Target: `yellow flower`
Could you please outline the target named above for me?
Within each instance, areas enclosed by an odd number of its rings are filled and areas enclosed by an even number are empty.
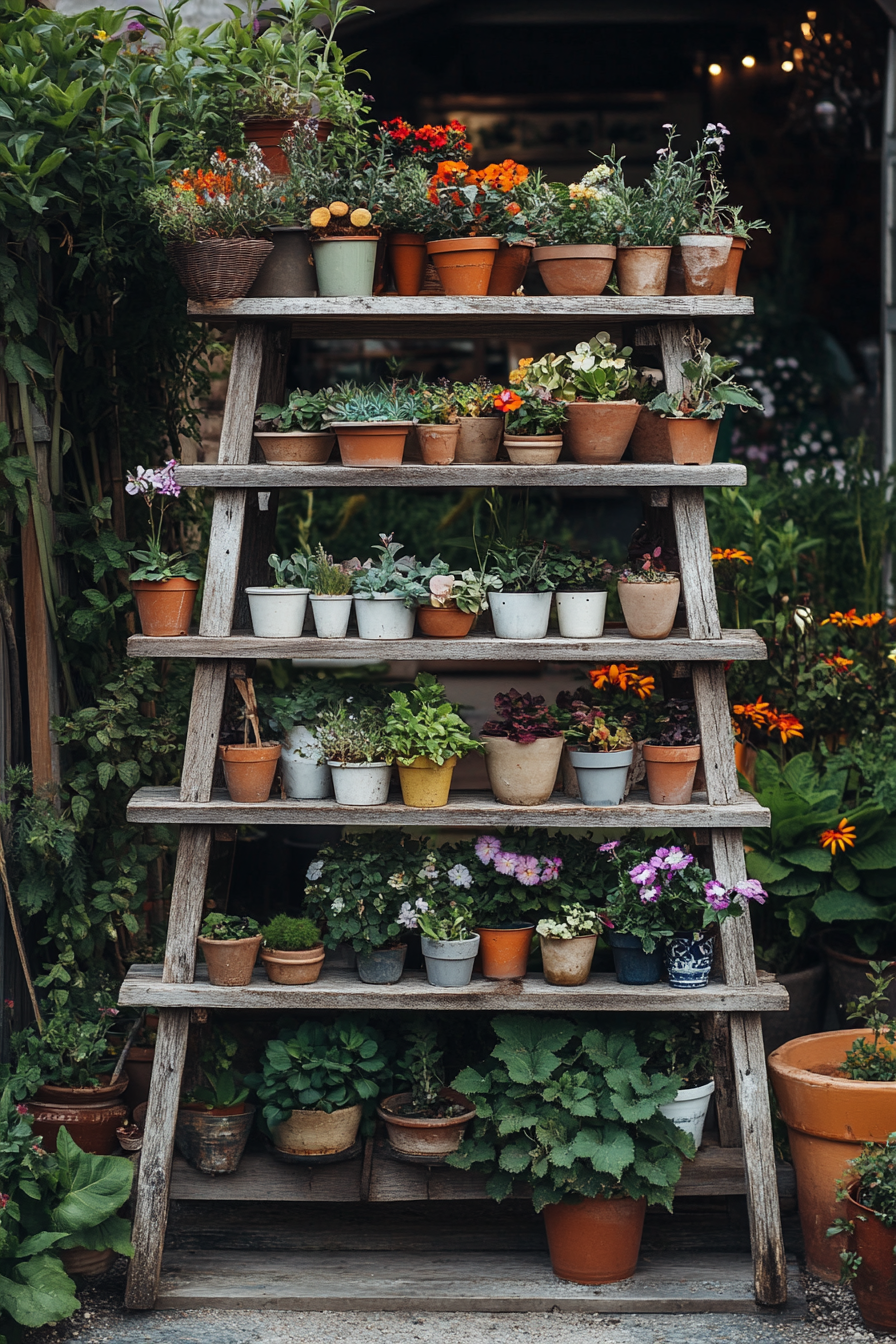
[[[523,381],[524,374],[518,369],[509,372],[509,381],[513,386]]]
[[[94,36],[99,40],[103,42],[109,40],[107,32],[101,29],[95,32]]]

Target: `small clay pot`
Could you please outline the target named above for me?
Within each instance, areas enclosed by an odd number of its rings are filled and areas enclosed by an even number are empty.
[[[565,939],[539,935],[544,976],[547,983],[562,986],[571,986],[585,984],[589,978],[597,939],[596,933]]]
[[[634,246],[617,248],[616,271],[620,295],[627,296],[657,296],[665,294],[672,250],[671,246]]]
[[[486,416],[482,417],[459,417],[459,432],[454,461],[459,464],[479,464],[492,462],[496,460],[501,443],[503,430],[503,416]]]
[[[644,743],[642,749],[643,758],[646,764],[648,790],[651,803],[655,805],[685,805],[690,803],[697,765],[701,752],[700,744],[691,746],[663,746]]]
[[[351,1148],[355,1143],[362,1116],[361,1104],[328,1112],[314,1110],[294,1109],[288,1119],[270,1127],[273,1142],[279,1151],[298,1155],[319,1156],[339,1153]]]
[[[56,1251],[66,1272],[70,1275],[78,1275],[88,1277],[98,1276],[106,1271],[114,1260],[115,1252],[111,1247],[100,1250],[91,1250],[80,1246],[67,1250]]]
[[[377,1107],[377,1114],[384,1121],[390,1146],[398,1152],[409,1156],[440,1158],[457,1150],[467,1125],[476,1115],[476,1108],[465,1095],[443,1086],[439,1092],[439,1097],[465,1107],[464,1113],[456,1117],[438,1118],[412,1117],[396,1114],[396,1110],[413,1099],[413,1092],[394,1094],[384,1099]]]
[[[734,237],[732,241],[726,271],[725,282],[722,293],[726,295],[736,295],[739,275],[747,244],[745,239]]]
[[[722,293],[726,282],[728,263],[732,240],[731,235],[709,234],[681,235],[680,242],[686,292],[693,295],[714,295]]]
[[[293,985],[313,984],[319,977],[325,957],[325,951],[322,943],[317,943],[311,949],[295,951],[287,951],[263,948],[261,952],[261,959],[269,980],[274,983]]]
[[[610,278],[617,250],[614,246],[593,244],[569,244],[536,247],[532,254],[544,284],[551,295],[597,296],[602,294]]]
[[[425,236],[417,233],[395,231],[388,234],[386,239],[388,259],[398,294],[402,296],[417,296],[422,286],[427,257]]]
[[[896,1255],[896,1227],[886,1227],[877,1212],[861,1203],[859,1182],[850,1186],[841,1215],[853,1222],[854,1228],[852,1247],[861,1259],[853,1284],[856,1301],[864,1324],[869,1330],[890,1335],[896,1334]]]
[[[440,638],[461,638],[466,636],[471,629],[477,614],[460,611],[456,606],[435,608],[436,607],[417,607],[417,617],[421,633],[429,637]]]
[[[459,431],[458,424],[437,425],[433,424],[418,424],[416,428],[418,442],[423,463],[429,465],[448,465],[454,462]]]
[[[424,809],[447,806],[454,769],[457,763],[457,757],[453,756],[440,765],[425,757],[419,757],[410,765],[399,764],[398,771],[403,801],[406,806]]]
[[[495,259],[499,247],[499,239],[491,237],[465,237],[427,242],[427,251],[437,270],[439,278],[447,295],[486,296]]]
[[[411,427],[412,421],[374,422],[338,423],[333,425],[338,441],[341,460],[344,466],[371,468],[399,466],[402,461],[408,432]]]
[[[289,162],[280,146],[283,139],[292,132],[297,123],[303,123],[313,119],[306,116],[281,118],[273,117],[249,118],[244,122],[244,134],[247,142],[256,144],[261,150],[263,161],[272,174],[284,176],[289,174]],[[332,128],[332,122],[325,118],[314,118],[317,140],[321,143],[325,142]]]
[[[638,1259],[646,1209],[646,1199],[587,1197],[575,1203],[559,1203],[545,1206],[544,1218],[553,1273],[560,1279],[583,1284],[597,1284],[617,1282],[633,1277]]]
[[[550,465],[556,463],[560,456],[563,445],[563,435],[513,435],[505,434],[503,440],[504,445],[511,463],[518,465]]]
[[[721,421],[690,417],[678,418],[660,416],[643,406],[631,437],[632,458],[637,462],[671,463],[677,465],[706,465],[712,462]]]
[[[332,432],[312,432],[292,431],[286,432],[256,431],[255,435],[267,463],[298,463],[310,465],[318,465],[326,463],[329,459],[336,441],[336,435]]]
[[[260,934],[249,938],[218,940],[200,935],[196,940],[202,950],[208,970],[209,981],[212,985],[225,986],[244,986],[250,984],[262,938]]]
[[[670,582],[653,583],[619,580],[617,590],[628,632],[632,638],[651,640],[665,639],[673,629],[680,593],[680,580],[676,578]]]
[[[569,403],[567,410],[567,422],[564,433],[564,440],[574,460],[579,463],[596,464],[616,464],[621,460],[640,414],[640,404],[634,400],[599,402],[577,401]]]
[[[535,925],[524,922],[517,922],[491,928],[477,927],[475,931],[480,935],[480,952],[482,973],[485,978],[498,980],[519,979],[525,977]]]
[[[547,802],[553,792],[564,744],[563,736],[559,735],[522,744],[503,737],[482,736],[490,785],[497,801],[514,806],[538,806]]]
[[[534,243],[508,244],[501,241],[492,269],[487,292],[489,296],[512,296],[522,286],[534,249]]]
[[[238,803],[262,803],[268,800],[279,760],[281,748],[279,743],[264,743],[260,745],[223,745],[218,747],[219,757],[223,762],[226,786],[232,801]]]
[[[136,601],[142,632],[145,636],[159,638],[188,635],[195,600],[199,585],[197,581],[181,578],[173,578],[158,582],[142,581],[131,581],[131,591]]]

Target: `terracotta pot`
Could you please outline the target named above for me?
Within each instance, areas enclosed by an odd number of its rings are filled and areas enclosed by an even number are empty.
[[[789,993],[789,1011],[763,1012],[761,1018],[765,1050],[767,1055],[787,1042],[798,1037],[820,1032],[823,1028],[826,1004],[827,968],[823,960],[802,970],[777,975],[776,980]]]
[[[218,749],[219,758],[223,761],[226,787],[232,801],[239,803],[262,803],[268,800],[280,758],[280,743],[264,743],[260,746],[252,745],[220,745]]]
[[[294,226],[271,226],[270,232],[274,248],[265,259],[246,297],[314,297],[317,293],[315,272],[313,267],[309,230]]]
[[[600,402],[577,401],[569,403],[567,423],[564,433],[564,440],[575,462],[593,464],[614,464],[619,462],[622,458],[640,414],[640,404],[634,400]]]
[[[316,120],[316,137],[319,142],[325,142],[332,128],[332,122],[325,118],[311,118],[302,116],[281,118],[270,117],[250,118],[243,123],[244,135],[247,142],[257,144],[261,151],[263,161],[273,175],[289,175],[289,161],[280,147],[282,140],[293,131],[294,125],[312,120]]]
[[[386,239],[389,264],[395,281],[397,293],[402,296],[418,296],[422,285],[427,256],[425,236],[421,234],[395,231],[388,234]]]
[[[597,939],[596,933],[565,939],[539,935],[544,976],[548,984],[567,986],[585,984],[589,978]]]
[[[480,953],[482,973],[485,978],[497,980],[522,979],[525,975],[535,926],[529,923],[519,922],[491,928],[478,926],[475,931],[480,935]]]
[[[66,1087],[46,1084],[40,1087],[27,1105],[34,1118],[34,1133],[48,1152],[56,1153],[58,1132],[63,1125],[73,1139],[84,1152],[105,1155],[113,1153],[117,1146],[116,1129],[128,1119],[128,1108],[119,1100],[129,1085],[129,1077],[124,1071],[116,1083],[95,1087]]]
[[[543,282],[551,295],[599,296],[609,281],[616,255],[616,247],[596,244],[569,244],[535,247],[532,255],[537,265]]]
[[[190,1107],[179,1107],[175,1131],[175,1146],[190,1165],[203,1172],[216,1175],[235,1172],[238,1168],[253,1126],[255,1106],[244,1104],[230,1114],[220,1114],[207,1110],[195,1111]]]
[[[757,756],[757,750],[745,743],[735,742],[734,747],[735,764],[736,770],[746,778],[751,787],[755,787],[755,768]]]
[[[725,282],[722,293],[726,295],[736,295],[738,279],[746,247],[746,240],[739,238],[733,238],[726,268]]]
[[[292,462],[313,465],[325,464],[329,459],[336,441],[336,435],[332,432],[310,432],[292,431],[288,432],[256,431],[255,436],[267,463],[281,463]]]
[[[467,1125],[476,1115],[476,1108],[465,1095],[443,1086],[438,1093],[441,1098],[465,1107],[464,1113],[458,1117],[440,1118],[410,1117],[397,1115],[389,1107],[400,1107],[412,1101],[413,1092],[403,1092],[386,1097],[377,1107],[377,1114],[385,1123],[389,1143],[394,1150],[407,1155],[439,1158],[457,1150]]]
[[[322,943],[317,943],[311,949],[295,951],[291,951],[263,948],[261,952],[261,960],[269,980],[274,983],[292,985],[312,984],[318,980],[325,959],[325,951]]]
[[[485,761],[491,787],[497,801],[514,806],[536,806],[547,802],[553,792],[563,750],[564,742],[562,736],[538,739],[528,744],[517,743],[507,738],[483,736],[481,740],[485,749]]]
[[[896,1335],[896,1227],[886,1227],[877,1213],[860,1202],[860,1187],[858,1183],[852,1185],[841,1207],[841,1216],[852,1221],[855,1226],[850,1247],[862,1258],[852,1285],[862,1320],[869,1330]],[[844,1238],[840,1237],[834,1241],[842,1242]]]
[[[339,1153],[352,1147],[356,1140],[362,1116],[361,1104],[326,1113],[322,1111],[294,1109],[288,1119],[270,1127],[274,1145],[279,1151],[304,1155],[322,1155]]]
[[[457,424],[440,425],[430,424],[416,426],[418,440],[423,463],[430,465],[446,465],[454,463],[459,429]]]
[[[91,1250],[81,1247],[77,1247],[67,1250],[56,1251],[66,1272],[70,1275],[79,1275],[87,1277],[97,1276],[103,1273],[110,1267],[116,1252],[111,1248],[106,1248],[102,1250]]]
[[[346,466],[371,468],[399,466],[402,461],[407,435],[412,421],[396,422],[341,423],[332,425],[337,435],[342,463]]]
[[[855,1029],[804,1036],[781,1046],[769,1056],[768,1065],[775,1093],[787,1130],[797,1181],[799,1209],[808,1271],[829,1282],[838,1281],[841,1267],[836,1239],[826,1237],[826,1230],[843,1211],[836,1198],[839,1180],[847,1174],[847,1164],[860,1153],[862,1142],[884,1142],[894,1127],[896,1112],[896,1083],[857,1081],[836,1076],[854,1040],[871,1037],[871,1031]]]
[[[117,1128],[116,1133],[119,1145],[124,1152],[139,1152],[142,1148],[144,1137],[144,1131],[138,1126],[129,1122]]]
[[[200,935],[196,940],[204,955],[210,984],[220,986],[244,986],[251,983],[252,974],[263,937],[259,935],[242,939],[218,940]]]
[[[673,246],[670,261],[666,288],[665,293],[669,296],[683,296],[687,293],[685,285],[682,257],[682,251],[680,246]]]
[[[486,295],[499,243],[498,238],[482,237],[466,237],[427,242],[427,251],[435,265],[446,295]]]
[[[616,272],[620,295],[627,296],[657,296],[665,294],[672,250],[671,246],[634,246],[617,248]]]
[[[398,769],[403,801],[406,806],[425,809],[447,806],[453,773],[458,757],[453,756],[440,765],[424,757],[419,757],[410,765],[399,764]]]
[[[197,581],[180,578],[174,578],[158,582],[142,581],[131,581],[131,591],[136,601],[142,632],[146,636],[160,638],[188,635],[195,600],[199,585]]]
[[[728,261],[732,240],[729,235],[709,234],[703,235],[691,234],[680,237],[680,243],[686,293],[696,295],[714,295],[722,293],[726,282]]]
[[[642,406],[631,436],[630,443],[632,457],[635,462],[655,462],[670,463],[672,459],[672,450],[668,432],[670,420],[648,410],[646,406]]]
[[[455,456],[455,463],[476,464],[492,462],[496,460],[501,443],[503,431],[503,417],[485,416],[487,417],[459,417],[459,432]]]
[[[678,465],[705,465],[712,462],[721,420],[712,421],[700,418],[665,418],[642,407],[631,438],[632,457],[635,461],[671,463]]]
[[[631,637],[641,639],[662,639],[668,637],[673,627],[680,593],[680,582],[677,578],[670,583],[652,583],[630,582],[620,579],[618,585],[618,594],[627,628]]]
[[[511,463],[518,465],[549,465],[557,462],[563,447],[563,435],[513,435],[505,434],[503,440],[504,445]]]
[[[642,750],[643,758],[646,763],[648,791],[651,803],[657,805],[685,805],[690,803],[698,760],[701,755],[701,745],[685,746],[663,746],[644,743]]]
[[[456,607],[421,607],[417,608],[417,617],[421,633],[429,637],[440,638],[462,638],[468,634],[476,618],[476,614],[463,612]]]
[[[511,296],[521,287],[534,251],[534,243],[523,243],[511,245],[501,241],[494,261],[487,292],[491,296]]]
[[[871,984],[867,978],[870,968],[870,959],[845,953],[832,945],[838,935],[829,931],[822,939],[822,948],[826,959],[833,997],[841,1025],[847,1026],[846,1015],[847,1004],[869,992]],[[886,1000],[891,1014],[896,1015],[896,980],[888,988]],[[895,966],[891,960],[890,967]],[[881,961],[885,958],[874,958]]]
[[[631,1277],[634,1273],[639,1253],[646,1208],[646,1199],[634,1200],[623,1197],[610,1199],[586,1198],[577,1203],[559,1203],[545,1206],[544,1217],[553,1272],[559,1278],[576,1283],[593,1284],[617,1282]]]

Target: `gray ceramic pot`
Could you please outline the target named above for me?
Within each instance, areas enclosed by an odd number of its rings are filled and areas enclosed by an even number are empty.
[[[440,987],[463,987],[470,983],[475,958],[479,951],[480,935],[476,934],[470,938],[462,940],[437,940],[421,937],[421,943],[429,984]]]
[[[403,970],[407,948],[405,944],[398,947],[377,949],[357,956],[357,969],[359,977],[363,982],[371,984],[393,984],[400,980]]]

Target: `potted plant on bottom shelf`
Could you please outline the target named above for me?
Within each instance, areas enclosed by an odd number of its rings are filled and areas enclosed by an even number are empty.
[[[479,613],[489,608],[488,593],[498,587],[498,579],[482,570],[478,573],[471,569],[456,574],[449,572],[445,563],[434,560],[430,566],[421,566],[418,578],[428,589],[428,595],[420,598],[417,610],[417,619],[422,635],[435,638],[463,638],[470,632]]]
[[[447,806],[453,772],[458,760],[472,751],[483,751],[482,744],[472,737],[469,727],[458,712],[459,706],[448,702],[443,687],[431,673],[419,673],[409,693],[394,690],[390,696],[391,703],[385,714],[384,732],[389,755],[397,762],[403,800],[406,806],[425,809]]]
[[[316,982],[322,969],[325,953],[318,926],[309,918],[293,917],[281,913],[273,917],[262,929],[263,945],[260,957],[269,980],[276,984],[302,985]]]
[[[469,1123],[476,1117],[476,1109],[467,1097],[444,1085],[443,1056],[435,1030],[421,1026],[407,1033],[407,1053],[396,1061],[394,1068],[396,1080],[410,1085],[410,1089],[386,1097],[378,1105],[377,1114],[384,1122],[390,1146],[399,1154],[441,1162],[447,1154],[456,1151]]]
[[[442,871],[447,865],[441,853],[433,851],[426,855],[421,873],[432,875],[422,880],[431,884],[415,901],[405,900],[398,913],[398,920],[403,927],[420,933],[422,949],[429,984],[440,987],[463,987],[470,983],[474,965],[480,946],[480,935],[474,931],[470,899],[463,891],[471,885],[471,874],[465,865],[458,863]],[[453,888],[450,896],[443,888]]]
[[[381,545],[372,548],[378,555],[377,559],[370,559],[353,571],[352,584],[359,638],[364,639],[409,639],[413,637],[416,603],[428,593],[419,576],[419,568],[415,556],[401,556],[402,544],[393,540],[393,534],[380,534]]]
[[[694,702],[670,697],[656,719],[660,729],[657,735],[643,744],[642,751],[646,767],[648,791],[651,803],[655,805],[685,805],[690,803],[697,766],[701,755],[700,737]]]
[[[649,1026],[645,1038],[639,1041],[639,1046],[648,1056],[650,1071],[677,1076],[681,1084],[674,1098],[660,1107],[661,1112],[692,1137],[696,1150],[701,1146],[705,1120],[715,1085],[713,1078],[712,1042],[704,1037],[697,1015],[677,1014]]]
[[[205,916],[197,941],[207,963],[209,984],[223,986],[244,986],[250,984],[262,937],[258,923],[250,917],[233,915],[213,911]]]
[[[563,747],[563,734],[557,721],[544,702],[544,697],[521,693],[512,688],[509,692],[496,695],[494,703],[500,719],[485,722],[481,733],[490,785],[497,801],[510,805],[526,807],[541,805],[548,801],[553,793]]]
[[[560,637],[570,639],[598,639],[603,635],[607,598],[607,581],[613,571],[610,562],[585,554],[570,551],[562,553],[553,560],[558,584],[555,597]]]
[[[621,805],[625,792],[627,778],[633,759],[633,738],[628,729],[598,707],[581,708],[577,706],[571,712],[568,726],[565,731],[568,757],[575,771],[579,792],[584,806],[613,807]]]
[[[554,399],[544,388],[521,387],[502,390],[495,399],[495,405],[504,415],[503,444],[513,465],[552,465],[558,461],[563,446],[563,432],[567,421],[568,407],[566,402]]]
[[[844,1215],[827,1230],[828,1237],[848,1238],[848,1249],[840,1252],[842,1282],[851,1284],[863,1323],[871,1331],[893,1335],[896,1331],[896,1282],[893,1275],[896,1262],[896,1132],[891,1132],[884,1143],[866,1143],[849,1165],[837,1197],[844,1202]]]
[[[340,639],[346,637],[353,601],[351,590],[353,575],[359,565],[357,561],[335,563],[332,556],[328,555],[319,542],[314,559],[314,570],[310,579],[311,587],[310,598],[316,633],[319,638]]]
[[[170,501],[180,495],[181,489],[174,477],[176,462],[171,458],[158,470],[138,466],[135,473],[129,473],[125,489],[128,494],[142,497],[149,511],[149,533],[146,550],[132,552],[139,565],[131,574],[130,587],[137,605],[142,631],[145,636],[166,638],[188,634],[201,573],[196,558],[176,551],[169,554],[162,549],[162,532],[166,510]],[[126,599],[123,595],[115,599],[114,605],[121,605]]]
[[[290,557],[283,559],[275,553],[269,555],[267,563],[274,576],[274,584],[270,586],[252,586],[245,589],[248,598],[254,636],[258,638],[297,639],[302,634],[311,582],[314,574],[314,560],[296,551]]]
[[[656,547],[652,554],[645,554],[637,567],[625,567],[620,571],[617,590],[628,632],[632,638],[650,640],[665,639],[673,629],[681,588],[678,574],[666,571],[661,563],[662,547]]]
[[[496,545],[490,557],[490,577],[494,579],[496,591],[490,603],[495,634],[498,639],[543,639],[547,634],[553,593],[561,580],[562,562],[558,562],[550,551],[546,542],[540,544],[523,541],[514,546]]]
[[[330,769],[337,803],[344,806],[377,806],[387,803],[392,769],[392,754],[385,735],[385,717],[380,709],[368,705],[357,707],[342,701],[335,709],[320,713],[315,726],[315,733],[325,760]]]
[[[246,1104],[250,1089],[242,1083],[230,1063],[236,1048],[235,1040],[218,1030],[215,1046],[204,1056],[201,1066],[204,1083],[193,1088],[182,1097],[175,1128],[175,1144],[181,1155],[198,1170],[210,1174],[227,1174],[238,1170],[253,1125],[256,1107]]]
[[[246,1079],[264,1105],[263,1116],[276,1153],[300,1157],[355,1156],[357,1135],[366,1115],[366,1130],[371,1133],[374,1102],[391,1080],[391,1069],[381,1032],[346,1015],[329,1024],[305,1020],[297,1029],[286,1027],[266,1047],[260,1072]]]
[[[584,984],[588,981],[598,936],[603,932],[604,925],[598,912],[587,909],[577,902],[562,907],[555,916],[541,919],[536,927],[541,949],[544,977],[548,984],[567,986]]]
[[[324,415],[332,389],[326,388],[318,392],[311,392],[295,389],[289,393],[285,404],[265,403],[257,406],[255,423],[255,437],[267,463],[301,463],[307,465],[320,465],[329,461],[336,439],[335,433],[324,426]]]
[[[506,1014],[491,1020],[498,1041],[486,1066],[464,1068],[453,1083],[476,1106],[477,1117],[447,1165],[489,1174],[485,1191],[498,1202],[513,1194],[515,1179],[529,1185],[535,1212],[544,1212],[553,1272],[559,1278],[578,1283],[608,1283],[630,1278],[637,1264],[646,1206],[655,1203],[670,1209],[683,1158],[694,1156],[693,1140],[660,1113],[660,1107],[674,1097],[681,1079],[650,1074],[631,1034],[621,1031],[587,1030],[564,1019],[526,1014]]]
[[[682,392],[660,392],[642,408],[632,444],[634,461],[705,465],[712,462],[719,430],[727,405],[760,411],[763,405],[749,389],[736,383],[733,374],[739,361],[708,354],[709,338],[693,342],[693,357],[681,364],[685,382]]]
[[[494,402],[502,391],[500,386],[492,384],[487,378],[483,377],[471,383],[453,383],[452,394],[457,408],[459,431],[454,461],[459,464],[481,464],[495,461],[501,444],[503,431],[503,415]]]
[[[397,382],[366,387],[347,382],[337,386],[329,396],[325,422],[336,433],[342,464],[348,467],[379,468],[401,466],[406,440],[416,414],[416,403],[412,391]]]

